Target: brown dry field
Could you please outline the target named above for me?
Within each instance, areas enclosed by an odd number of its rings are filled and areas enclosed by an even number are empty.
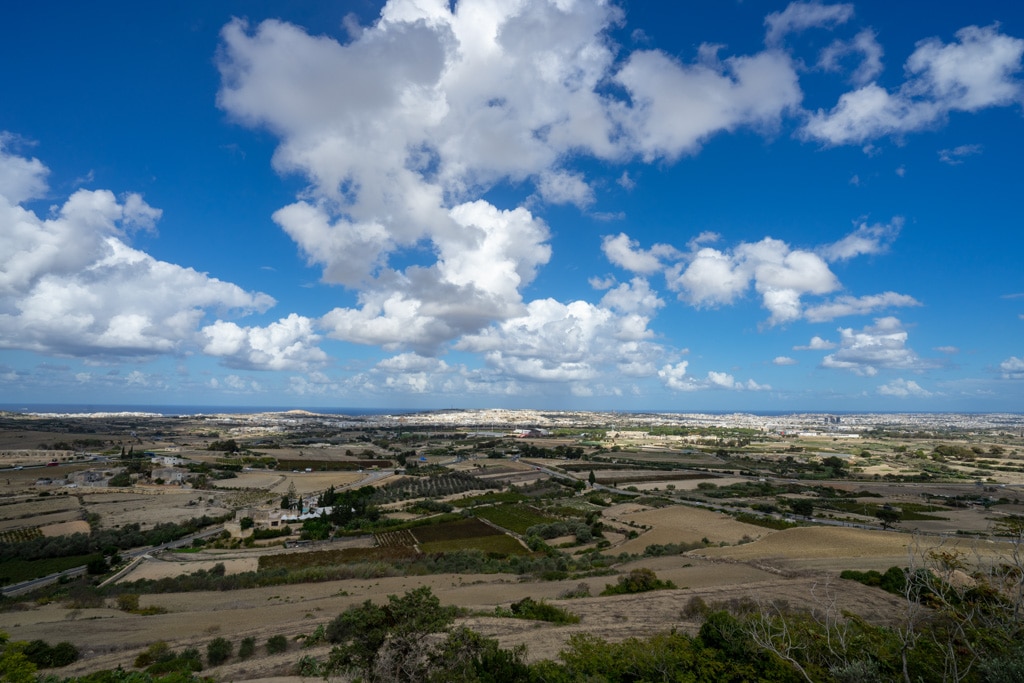
[[[711,511],[681,507],[653,509],[623,503],[605,511],[609,519],[650,525],[654,528],[612,550],[638,552],[651,543],[694,542],[707,535],[710,540],[734,543],[745,536],[761,538],[745,545],[696,550],[687,555],[639,559],[616,568],[623,574],[636,567],[647,567],[679,588],[644,595],[597,597],[616,576],[584,579],[594,597],[561,601],[558,596],[581,581],[525,582],[512,575],[447,575],[351,580],[233,591],[143,595],[141,606],[158,605],[168,610],[167,615],[135,616],[110,608],[73,610],[58,604],[28,605],[25,610],[0,613],[0,627],[18,639],[69,640],[83,651],[83,660],[61,671],[64,676],[129,664],[149,644],[163,639],[173,648],[196,646],[202,650],[213,637],[223,636],[234,642],[251,635],[260,646],[257,657],[204,672],[225,680],[239,681],[289,675],[301,652],[295,643],[288,654],[271,657],[261,654],[269,636],[308,634],[346,608],[368,599],[379,600],[428,584],[443,603],[465,607],[471,614],[463,622],[506,647],[525,643],[530,659],[555,658],[572,633],[586,632],[612,640],[651,635],[674,628],[692,633],[700,624],[682,616],[686,606],[695,596],[712,605],[742,598],[758,601],[780,600],[794,607],[822,605],[827,591],[841,606],[874,621],[885,621],[895,616],[899,601],[884,592],[836,578],[842,568],[886,568],[892,564],[906,564],[907,534],[814,527],[775,532],[741,523]],[[193,571],[221,561],[229,572],[254,570],[259,552],[282,552],[277,550],[204,551],[196,554],[167,554],[141,562],[126,579],[153,578]],[[558,603],[581,617],[579,625],[560,626],[492,617],[494,608],[526,597]],[[313,648],[300,654],[325,654],[326,648]]]
[[[696,489],[700,483],[712,483],[718,486],[728,486],[734,484],[749,482],[749,478],[735,477],[718,477],[711,476],[703,479],[679,480],[669,480],[662,478],[653,478],[646,481],[616,479],[616,487],[621,488],[628,486],[633,489],[644,492],[658,492],[667,493],[673,490],[687,491]],[[600,481],[599,475],[596,479]]]
[[[877,621],[892,618],[899,602],[882,591],[812,573],[783,576],[742,563],[679,556],[638,561],[622,567],[623,571],[639,566],[651,567],[661,577],[674,581],[681,588],[642,595],[558,600],[558,595],[581,581],[526,583],[511,575],[446,575],[355,580],[231,591],[142,596],[141,606],[160,605],[168,610],[167,615],[133,616],[110,608],[71,610],[56,604],[0,614],[0,628],[20,639],[69,640],[82,650],[84,659],[60,672],[66,676],[119,665],[129,666],[136,655],[153,641],[164,640],[174,649],[193,645],[202,649],[213,637],[223,636],[235,642],[252,635],[261,647],[269,636],[308,634],[344,609],[368,599],[381,600],[388,594],[399,595],[417,586],[428,585],[444,604],[459,605],[472,613],[464,622],[484,635],[497,638],[503,646],[525,643],[530,659],[555,658],[571,634],[585,632],[613,640],[647,636],[673,628],[693,632],[699,624],[682,616],[686,605],[697,595],[710,604],[746,597],[753,600],[783,600],[793,606],[813,606],[816,588],[823,597],[826,585],[836,594],[839,605]],[[528,596],[561,605],[582,617],[579,625],[559,626],[490,616],[496,606],[509,604]],[[288,675],[300,654],[294,643],[288,656],[256,658],[205,671],[223,680],[244,680]],[[595,597],[614,577],[585,579]],[[323,654],[322,650],[310,649],[301,654]]]
[[[288,490],[289,484],[294,484],[297,494],[305,494],[324,490],[333,485],[337,487],[346,486],[371,477],[368,473],[345,472],[283,472],[256,471],[239,473],[236,478],[216,481],[217,489],[260,489],[267,490],[279,496]]]
[[[42,535],[48,537],[54,537],[79,533],[87,534],[90,533],[90,528],[87,522],[82,520],[77,520],[44,526],[40,528]]]
[[[611,525],[640,532],[634,540],[609,532],[610,554],[641,553],[650,544],[698,543],[705,537],[712,545],[682,555],[640,559],[615,567],[619,573],[646,566],[679,588],[641,595],[597,597],[616,575],[584,579],[593,597],[561,601],[558,596],[582,581],[532,582],[513,575],[446,575],[350,580],[230,591],[143,595],[140,606],[158,605],[168,613],[149,616],[132,615],[113,609],[113,599],[104,608],[75,610],[61,604],[23,603],[22,608],[0,613],[0,629],[18,640],[70,641],[82,650],[84,659],[58,673],[69,676],[121,665],[129,669],[137,653],[160,639],[176,649],[192,645],[204,650],[209,640],[222,635],[237,645],[243,637],[253,636],[259,646],[256,658],[204,671],[222,681],[300,682],[290,675],[300,655],[325,655],[326,647],[301,650],[293,637],[311,632],[350,606],[427,584],[443,602],[470,610],[463,623],[506,646],[526,644],[530,659],[555,658],[571,634],[585,632],[612,640],[651,635],[674,628],[692,633],[699,624],[683,616],[688,603],[698,596],[710,605],[745,598],[760,602],[783,601],[794,607],[814,607],[834,598],[837,607],[853,612],[880,623],[898,617],[900,600],[882,591],[837,578],[842,569],[884,570],[893,565],[904,566],[937,546],[986,562],[1007,549],[998,542],[905,534],[911,527],[934,532],[990,530],[1000,511],[968,509],[939,513],[948,520],[901,524],[901,533],[830,527],[802,527],[779,532],[739,522],[718,512],[682,506],[653,509],[632,503],[608,507],[603,514]],[[242,471],[237,478],[217,481],[218,491],[155,487],[151,495],[129,492],[95,493],[83,488],[39,499],[35,479],[45,476],[61,476],[86,464],[7,472],[0,479],[0,495],[13,502],[0,507],[0,529],[69,521],[80,515],[79,495],[87,512],[98,512],[107,528],[135,521],[146,525],[226,512],[244,497],[279,498],[292,483],[300,494],[363,481],[377,485],[388,480],[378,473]],[[161,578],[224,564],[228,573],[254,570],[260,553],[284,551],[276,548],[160,555],[140,561],[124,579]],[[493,617],[495,605],[506,606],[525,597],[548,600],[581,616],[580,624],[564,626]],[[894,500],[922,502],[921,493],[961,494],[972,486],[835,481],[836,485],[873,489]],[[75,433],[19,432],[0,430],[0,448],[34,448],[40,443],[75,439]],[[275,450],[276,457],[339,458],[344,447]],[[469,469],[481,464],[494,472],[533,474],[531,464],[481,460],[458,465]],[[637,485],[644,489],[693,489],[700,481],[657,480],[654,476]],[[280,634],[290,638],[290,652],[272,657],[263,654],[267,637]],[[173,448],[176,444],[147,439],[135,444],[135,450]],[[199,458],[215,457],[203,449],[207,436],[188,447]],[[1024,474],[1005,477],[1010,486],[1024,484]],[[750,479],[714,479],[718,486]],[[536,460],[558,468],[562,460]],[[624,482],[623,472],[604,474]],[[663,460],[659,453],[635,457]],[[540,440],[535,443],[552,448],[554,441]],[[1010,499],[1022,491],[1006,489]],[[351,543],[369,543],[368,537]]]
[[[891,531],[878,531],[848,528],[816,527],[798,527],[768,534],[754,542],[737,546],[699,549],[690,553],[697,556],[753,563],[757,566],[781,570],[812,570],[839,571],[847,569],[884,571],[892,566],[908,566],[912,563],[920,564],[928,552],[934,550],[961,553],[966,559],[983,563],[1010,553],[1009,545],[1001,542],[963,538],[916,535]]]
[[[698,543],[706,537],[711,544],[734,544],[745,538],[758,538],[773,532],[765,528],[740,522],[724,514],[708,510],[679,505],[661,508],[652,508],[630,503],[611,506],[605,511],[604,516],[614,521],[651,527],[646,531],[638,529],[640,535],[616,548],[616,552],[642,553],[647,546],[654,544]]]

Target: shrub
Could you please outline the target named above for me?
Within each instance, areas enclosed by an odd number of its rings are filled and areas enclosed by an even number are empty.
[[[250,658],[255,652],[256,642],[254,636],[249,636],[242,639],[239,646],[238,657],[243,660]]]
[[[166,642],[162,641],[158,641],[153,643],[144,651],[138,655],[134,661],[135,668],[142,668],[147,667],[157,662],[164,661],[173,657],[174,653],[170,649]]]
[[[558,599],[566,599],[590,597],[591,595],[590,585],[582,581],[574,588],[570,588],[563,591],[558,595]]]
[[[189,647],[178,654],[168,650],[164,658],[146,668],[146,673],[153,675],[173,674],[178,673],[188,675],[203,669],[200,651],[193,647]],[[165,680],[172,680],[176,677],[168,676]]]
[[[288,648],[288,643],[287,638],[283,635],[276,635],[269,638],[266,644],[266,649],[268,654],[276,654],[285,652]]]
[[[219,637],[209,642],[207,648],[207,662],[212,666],[216,666],[222,664],[228,660],[231,656],[233,648],[232,643],[223,637]]]
[[[118,596],[116,600],[117,608],[122,611],[131,613],[139,611],[139,595],[134,593],[127,593]]]
[[[542,621],[558,624],[573,624],[581,621],[578,616],[562,608],[542,602],[538,602],[529,597],[525,597],[521,600],[512,604],[507,611],[496,607],[496,615],[501,616],[510,616],[515,618]]]
[[[638,568],[630,571],[628,575],[619,577],[617,584],[608,584],[601,594],[602,596],[637,593],[663,589],[673,589],[677,587],[673,582],[660,580],[652,570],[645,568]]]
[[[23,652],[25,657],[39,668],[48,668],[68,666],[79,658],[79,650],[69,642],[62,642],[52,646],[42,640],[34,640],[25,645]]]

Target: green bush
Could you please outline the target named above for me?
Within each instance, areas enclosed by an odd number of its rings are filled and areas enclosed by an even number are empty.
[[[53,646],[42,640],[33,640],[24,647],[23,652],[28,659],[39,668],[51,668],[67,666],[77,660],[79,656],[79,651],[74,645],[68,642],[61,642]]]
[[[620,576],[616,584],[607,584],[605,589],[599,594],[603,596],[629,594],[665,589],[673,589],[677,587],[673,582],[660,580],[652,570],[645,568],[638,568],[630,571],[628,575]]]
[[[245,660],[254,655],[256,646],[255,637],[249,636],[242,639],[240,643],[238,654],[239,659]]]
[[[542,621],[558,624],[575,624],[581,620],[578,616],[562,608],[548,604],[543,601],[538,602],[529,597],[525,597],[521,600],[512,604],[508,610],[496,607],[496,615],[501,616],[509,616],[522,619]]]
[[[268,654],[277,654],[285,652],[288,648],[288,643],[287,638],[283,635],[276,635],[269,638],[266,644],[266,649]]]
[[[224,663],[231,657],[233,646],[231,642],[222,637],[218,637],[208,643],[207,648],[207,662],[212,666],[217,666]]]

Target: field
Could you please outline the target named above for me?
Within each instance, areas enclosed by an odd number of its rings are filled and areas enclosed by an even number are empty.
[[[723,544],[732,545],[741,541],[759,538],[770,532],[765,528],[739,522],[727,515],[697,508],[684,506],[650,509],[633,504],[621,504],[608,509],[604,515],[610,519],[624,523],[631,527],[640,527],[641,533],[637,538],[625,542],[619,548],[619,552],[642,553],[647,546],[657,544],[696,544],[705,540],[714,545]]]
[[[525,534],[531,526],[549,523],[557,519],[526,505],[504,504],[506,505],[487,506],[474,509],[475,513],[481,518],[491,522],[496,525],[519,534]]]
[[[5,545],[62,533],[155,524],[209,515],[280,511],[282,496],[306,498],[305,507],[329,486],[341,492],[405,482],[379,498],[351,502],[353,516],[364,503],[383,514],[341,522],[352,526],[329,541],[300,539],[301,521],[290,538],[252,543],[236,518],[222,539],[199,542],[187,552],[159,552],[140,558],[104,589],[55,587],[53,596],[5,601],[0,628],[20,640],[72,641],[84,658],[59,672],[61,677],[121,666],[129,668],[136,655],[155,641],[203,649],[215,637],[257,639],[258,656],[203,671],[224,682],[293,676],[299,656],[325,656],[326,645],[301,649],[295,638],[310,634],[348,607],[427,585],[443,603],[465,608],[458,622],[507,646],[526,645],[529,660],[554,658],[573,634],[586,633],[615,641],[676,630],[694,634],[702,622],[689,608],[697,598],[711,606],[784,604],[795,610],[833,605],[878,625],[897,621],[907,606],[896,596],[838,577],[842,571],[921,566],[936,551],[962,558],[967,571],[1005,561],[1014,550],[995,532],[1024,512],[1024,441],[1003,432],[977,430],[953,440],[931,436],[853,440],[750,437],[747,431],[709,428],[707,451],[656,443],[657,434],[631,437],[627,431],[574,459],[556,457],[555,447],[578,447],[573,437],[502,440],[464,430],[330,429],[315,421],[290,433],[278,424],[261,432],[258,422],[227,417],[162,423],[121,425],[107,435],[76,425],[2,434],[0,442],[32,444],[79,436],[116,446],[131,430],[139,434],[136,448],[166,449],[210,466],[229,459],[207,449],[213,441],[232,437],[258,457],[275,457],[286,468],[241,470],[233,477],[166,487],[139,480],[131,488],[95,490],[38,484],[41,476],[59,478],[88,465],[5,471],[0,480],[0,536]],[[279,578],[281,583],[241,589],[148,591],[139,580],[170,580],[190,574]],[[494,610],[528,597],[563,607],[582,618],[578,624],[560,626],[494,616]],[[378,470],[305,471],[313,462],[380,461],[413,451],[422,470],[407,474]],[[678,587],[649,594],[597,597],[606,586],[639,567]],[[115,609],[118,590],[139,591],[140,608],[159,607],[166,613],[144,616]],[[469,489],[449,496],[422,494],[454,470]],[[547,539],[527,538],[529,528],[557,522],[573,525],[569,534]],[[262,645],[274,635],[285,635],[291,648],[281,655],[265,655]],[[892,530],[882,530],[879,516],[892,509],[905,513]],[[794,515],[794,501],[811,501],[811,516]],[[86,558],[46,559],[54,569]],[[472,568],[453,574],[448,556]],[[842,466],[821,464],[831,454],[842,454]],[[762,524],[793,527],[777,531]],[[594,471],[596,490],[587,483]]]

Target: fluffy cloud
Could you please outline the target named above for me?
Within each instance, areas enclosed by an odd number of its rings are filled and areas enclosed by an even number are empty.
[[[935,38],[921,41],[904,65],[908,78],[898,91],[890,92],[873,82],[842,96],[830,112],[820,110],[810,115],[804,129],[806,136],[831,144],[858,144],[875,137],[899,134],[923,129],[933,125],[952,111],[972,112],[995,106],[1005,106],[1021,100],[1021,82],[1016,76],[1022,67],[1021,59],[1024,54],[1024,40],[1001,34],[996,26],[981,27],[967,26],[956,33],[957,42],[945,44]]]
[[[999,368],[1003,379],[1019,380],[1024,379],[1024,360],[1015,356],[1011,356],[1000,364]]]
[[[707,247],[698,250],[686,266],[678,266],[669,275],[669,286],[679,291],[681,298],[698,307],[730,304],[753,284],[754,288],[761,296],[764,307],[771,313],[770,324],[790,322],[802,316],[801,297],[806,294],[825,294],[839,288],[838,280],[821,257],[809,251],[792,249],[784,242],[771,238],[766,238],[756,243],[742,243],[729,252]]]
[[[132,230],[151,229],[161,214],[133,193],[119,199],[109,190],[77,191],[46,219],[14,202],[44,190],[46,169],[36,160],[23,160],[0,151],[2,190],[12,192],[0,198],[0,347],[74,356],[131,356],[179,352],[193,341],[207,311],[236,312],[266,311],[275,301],[265,294],[248,292],[195,270],[158,260],[128,245],[127,240]],[[17,173],[28,173],[28,178],[18,179]]]
[[[742,242],[734,247],[722,249],[703,245],[721,239],[716,233],[703,233],[688,242],[689,253],[681,252],[670,245],[656,244],[647,251],[625,233],[603,237],[602,249],[611,263],[635,273],[649,274],[662,271],[670,289],[679,292],[679,298],[698,308],[730,305],[753,289],[761,296],[762,305],[771,313],[767,323],[772,325],[788,323],[802,318],[812,322],[827,321],[841,316],[870,314],[884,308],[920,305],[913,297],[892,292],[858,297],[845,295],[828,302],[807,306],[803,299],[808,296],[821,296],[833,292],[842,286],[828,265],[832,261],[842,261],[862,255],[884,253],[895,239],[902,225],[902,218],[896,217],[888,224],[862,225],[841,239],[813,250],[795,249],[784,241],[767,237],[758,242]]]
[[[790,357],[784,356],[778,356],[772,360],[773,364],[780,366],[787,366],[794,365],[798,364],[798,361]]]
[[[795,345],[794,350],[830,350],[836,348],[837,344],[833,342],[826,340],[819,336],[813,336],[808,345],[796,346]]]
[[[791,58],[777,50],[723,58],[703,47],[697,63],[683,63],[657,51],[637,51],[619,60],[607,32],[622,21],[621,9],[607,3],[530,0],[501,4],[466,0],[456,3],[390,1],[375,24],[350,32],[348,43],[308,34],[296,26],[272,19],[254,27],[236,20],[222,29],[220,107],[242,125],[267,128],[280,139],[273,163],[280,172],[301,174],[310,183],[298,200],[273,215],[310,263],[322,267],[324,280],[358,290],[359,307],[334,309],[321,319],[334,339],[435,353],[445,343],[522,314],[522,289],[550,256],[546,227],[523,208],[508,213],[475,198],[498,182],[532,183],[540,200],[586,208],[594,202],[594,191],[582,173],[565,165],[580,155],[606,160],[673,158],[693,150],[710,135],[744,126],[771,126],[801,98]],[[642,275],[657,270],[650,263],[668,255],[656,247],[641,254],[619,240],[608,244],[625,266]],[[391,260],[411,251],[437,254],[435,263],[394,270]],[[614,81],[629,97],[607,88]]]
[[[12,134],[0,131],[0,196],[4,197],[12,205],[17,205],[28,200],[40,197],[44,194],[47,188],[46,177],[49,171],[42,162],[34,158],[24,158],[8,151],[18,139]]]
[[[636,376],[653,374],[656,360],[664,353],[661,346],[648,340],[654,335],[647,327],[650,312],[662,304],[641,278],[608,291],[599,305],[577,300],[566,305],[551,299],[532,301],[527,307],[526,314],[503,322],[473,335],[467,335],[455,345],[457,349],[484,354],[487,366],[502,376],[525,382],[564,382],[575,383],[594,380],[613,370]]]
[[[835,300],[807,308],[804,315],[809,322],[823,322],[850,315],[867,315],[886,308],[919,306],[922,304],[911,296],[890,292],[885,292],[881,294],[858,297],[848,296],[837,297]]]
[[[738,382],[731,374],[713,371],[708,372],[706,378],[697,378],[687,375],[688,361],[683,361],[673,365],[669,364],[665,365],[658,371],[658,375],[664,385],[671,390],[681,392],[688,392],[715,389],[763,391],[772,389],[767,385],[761,385],[753,380]]]
[[[855,85],[863,85],[871,81],[879,75],[883,69],[882,61],[883,49],[877,41],[876,33],[869,29],[865,29],[857,34],[853,40],[849,41],[837,40],[823,50],[819,59],[819,67],[827,71],[838,71],[843,60],[850,54],[859,55],[861,60],[851,75],[851,79]]]
[[[918,397],[924,398],[932,396],[932,392],[925,390],[916,382],[905,380],[900,378],[887,384],[879,386],[877,390],[879,394],[901,398]]]
[[[534,278],[537,267],[549,260],[550,248],[545,242],[548,234],[546,226],[523,208],[501,212],[483,200],[457,206],[450,211],[454,230],[434,236],[438,259],[432,267],[411,267],[402,272],[390,271],[360,293],[360,308],[337,308],[324,315],[321,321],[331,337],[347,341],[396,348],[405,346],[431,353],[445,342],[480,329],[493,320],[506,319],[523,312],[519,289]]]
[[[847,260],[857,256],[885,253],[895,240],[903,226],[904,221],[902,217],[897,216],[888,224],[880,224],[870,225],[863,223],[853,232],[836,242],[822,247],[818,251],[827,261],[831,262]]]
[[[582,174],[559,171],[545,171],[540,174],[537,185],[541,195],[546,202],[554,204],[572,204],[583,210],[594,202],[594,194],[592,189],[586,182]]]
[[[839,328],[840,337],[839,350],[824,357],[821,367],[849,370],[859,375],[874,376],[881,369],[923,370],[935,365],[921,358],[911,349],[906,346],[908,335],[899,320],[893,317],[875,319],[875,324],[858,331],[848,328]]]
[[[224,363],[230,367],[265,370],[303,370],[325,363],[328,356],[315,344],[320,337],[314,333],[312,320],[295,314],[291,314],[285,318],[264,327],[242,327],[232,322],[218,321],[201,329],[205,342],[203,352],[212,356],[222,358]]]
[[[602,250],[610,262],[622,268],[638,274],[648,275],[658,272],[664,268],[663,260],[678,257],[679,253],[674,247],[664,244],[656,244],[649,250],[640,249],[637,241],[630,239],[624,232],[615,236],[607,235],[602,239]]]
[[[701,388],[687,374],[688,361],[682,361],[674,365],[669,364],[662,367],[658,372],[659,377],[666,387],[675,391],[693,391]]]
[[[707,45],[702,51],[703,63],[686,65],[659,51],[639,51],[632,54],[615,77],[615,81],[627,90],[633,103],[632,107],[620,110],[619,120],[631,138],[630,145],[648,161],[663,157],[670,158],[698,151],[702,142],[713,134],[745,126],[774,127],[784,113],[797,107],[802,98],[795,71],[789,57],[783,52],[771,50],[751,56],[719,59]]]
[[[841,4],[827,5],[816,2],[792,2],[782,11],[769,14],[764,21],[766,28],[766,35],[765,39],[768,44],[778,43],[785,35],[815,27],[831,28],[846,22],[853,16],[854,9],[852,4]]]

